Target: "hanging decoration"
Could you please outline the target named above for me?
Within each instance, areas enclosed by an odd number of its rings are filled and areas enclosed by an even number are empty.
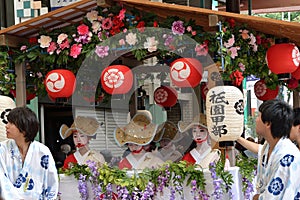
[[[207,124],[208,130],[212,139],[217,142],[226,141],[234,141],[240,137],[243,132],[244,114],[244,109],[243,94],[237,87],[233,86],[216,86],[208,91],[206,99],[207,119]]]
[[[16,105],[13,99],[7,96],[1,95],[0,96],[0,103],[1,101],[0,108],[0,141],[3,141],[7,139],[6,134],[6,127],[5,127],[8,122],[7,120],[7,116],[12,109],[16,107]]]
[[[203,70],[201,62],[194,58],[179,58],[172,62],[170,66],[170,76],[174,84],[179,87],[190,87],[194,88],[201,82]]]
[[[46,75],[44,84],[49,96],[53,99],[60,98],[69,98],[73,93],[75,89],[76,79],[75,74],[74,76],[73,72],[65,69],[58,69],[50,71],[47,75]]]
[[[267,50],[266,57],[267,64],[269,68],[272,72],[276,74],[289,73],[296,71],[300,63],[300,56],[299,49],[294,44],[288,43],[283,43],[279,44],[276,44],[272,46]]]
[[[260,79],[262,80],[257,81],[254,86],[254,92],[257,98],[260,100],[264,101],[274,99],[277,97],[279,91],[279,87],[277,85],[275,90],[273,90],[267,87],[267,86],[264,79]]]
[[[101,83],[102,87],[107,93],[112,94],[124,94],[128,92],[131,88],[133,84],[133,75],[131,69],[126,66],[122,65],[113,65],[104,69],[101,74]]]
[[[177,91],[173,88],[168,86],[159,86],[154,92],[154,99],[156,103],[157,104],[163,107],[170,107],[174,106],[177,102],[178,95]]]

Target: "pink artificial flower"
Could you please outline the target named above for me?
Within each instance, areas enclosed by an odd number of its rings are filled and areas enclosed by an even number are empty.
[[[206,56],[208,53],[208,48],[207,43],[202,43],[204,44],[200,44],[196,45],[195,49],[197,57],[198,56]]]
[[[27,50],[27,46],[26,45],[22,45],[24,46],[21,46],[20,50],[23,51]]]
[[[85,35],[89,33],[89,27],[87,25],[83,24],[82,24],[77,27],[77,31],[79,35]]]
[[[121,45],[121,46],[125,45],[125,40],[124,39],[120,39],[119,41],[119,45]]]
[[[106,18],[102,20],[102,29],[107,30],[111,29],[112,25],[113,27],[113,23],[111,19],[112,18]]]
[[[108,56],[109,46],[101,46],[97,45],[96,48],[95,53],[101,58],[105,58],[103,57]]]
[[[253,46],[254,45],[256,44],[256,38],[251,32],[250,36],[250,40],[249,44]]]
[[[119,20],[121,20],[122,21],[125,17],[126,9],[124,8],[122,9],[121,9],[118,16],[117,16]]]
[[[51,42],[48,48],[47,47],[47,51],[51,56],[57,48],[56,43],[55,42]]]
[[[192,36],[194,36],[198,33],[196,31],[192,31]]]
[[[59,48],[63,50],[66,48],[70,48],[70,45],[68,39],[64,40],[60,45],[59,43]]]
[[[93,21],[92,24],[92,32],[94,33],[98,33],[98,31],[101,31],[101,23],[98,21]]]
[[[189,26],[185,29],[189,32],[193,31],[192,30],[192,27],[190,26]]]
[[[237,51],[241,48],[239,47],[232,47],[229,49],[228,50],[232,59],[235,59],[236,55],[237,57],[238,55]]]
[[[241,71],[244,72],[245,70],[245,65],[243,63],[239,63],[238,65]]]
[[[243,39],[248,39],[250,37],[248,33],[249,33],[249,31],[245,29],[243,30],[239,30],[240,33],[241,31],[241,35]]]
[[[172,30],[173,34],[182,35],[184,34],[185,30],[183,23],[183,21],[174,21],[172,25]]]
[[[233,34],[232,37],[227,41],[229,42],[224,42],[224,46],[227,48],[229,48],[233,46],[235,42],[235,38]]]
[[[71,47],[70,52],[70,56],[74,58],[75,58],[79,57],[77,56],[80,55],[82,48],[82,44],[73,44]]]

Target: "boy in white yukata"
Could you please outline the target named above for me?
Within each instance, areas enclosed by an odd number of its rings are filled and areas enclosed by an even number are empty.
[[[257,134],[263,137],[266,141],[259,153],[258,160],[257,190],[258,194],[253,197],[253,200],[271,200],[300,199],[300,181],[299,177],[300,171],[300,153],[296,146],[290,141],[289,136],[294,119],[293,109],[286,103],[276,99],[274,100],[265,101],[259,108],[259,114],[256,120],[256,130]]]
[[[7,200],[18,200],[22,199],[29,200],[54,200],[57,198],[58,188],[58,176],[55,162],[49,149],[43,144],[34,140],[39,129],[39,123],[34,112],[28,108],[24,107],[18,107],[11,110],[7,117],[8,122],[6,126],[6,132],[8,140],[4,141],[0,143],[0,179],[1,197]]]

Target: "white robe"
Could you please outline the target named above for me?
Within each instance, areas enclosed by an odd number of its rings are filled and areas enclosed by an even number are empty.
[[[7,200],[16,200],[20,199],[31,200],[55,200],[58,192],[58,176],[55,162],[49,149],[41,143],[34,141],[30,144],[23,166],[20,152],[14,140],[7,140],[0,143],[0,186],[1,190],[0,193],[1,197]]]
[[[300,153],[296,146],[288,139],[286,138],[278,141],[271,154],[267,162],[267,157],[269,149],[269,144],[265,143],[259,154],[258,161],[257,189],[260,195],[258,200],[277,200],[296,199],[300,199],[300,180],[299,176],[300,172]]]

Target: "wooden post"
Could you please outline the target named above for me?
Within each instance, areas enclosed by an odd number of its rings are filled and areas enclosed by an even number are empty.
[[[16,106],[18,107],[22,106],[26,106],[26,83],[25,68],[24,63],[19,63],[21,64],[16,64],[15,68],[16,76]]]
[[[295,108],[300,107],[299,92],[295,91],[293,93],[293,108]]]
[[[226,12],[239,13],[240,13],[240,0],[227,0],[226,3]]]

